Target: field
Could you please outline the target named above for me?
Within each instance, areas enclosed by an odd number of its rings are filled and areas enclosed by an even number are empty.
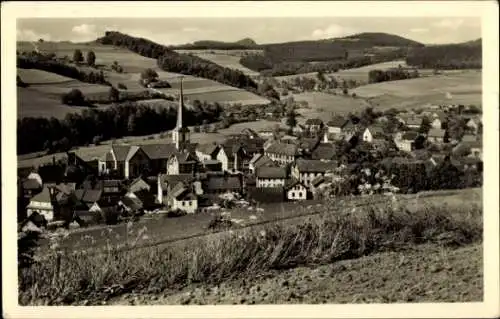
[[[379,109],[420,107],[430,103],[435,104],[464,104],[466,105],[473,104],[481,107],[482,102],[481,95],[482,97],[481,71],[464,71],[464,72],[425,77],[413,79],[385,82],[367,85],[359,87],[353,90],[359,97],[370,99]]]
[[[321,92],[306,92],[304,93],[294,94],[293,96],[296,101],[307,101],[310,109],[299,109],[297,110],[302,116],[298,118],[299,123],[307,119],[312,118],[319,118],[328,121],[333,114],[346,115],[350,112],[356,112],[361,111],[370,105],[362,99],[346,96],[329,94]]]
[[[17,118],[30,117],[44,117],[49,118],[53,116],[62,120],[68,113],[75,113],[80,112],[86,107],[70,107],[61,103],[60,97],[53,96],[39,92],[30,88],[17,88]]]
[[[305,206],[303,211],[317,209],[315,216],[233,230],[165,245],[124,251],[110,250],[97,255],[81,252],[47,257],[29,269],[21,270],[19,303],[23,305],[96,305],[108,303],[163,303],[190,304],[223,303],[336,302],[447,301],[480,301],[482,293],[481,269],[482,211],[479,200],[466,202],[464,192],[472,195],[478,190],[461,190],[459,196],[441,193],[434,200],[420,201],[415,205],[401,199],[380,205],[370,205],[370,197],[365,207],[341,206]],[[128,236],[135,238],[134,245],[152,235],[150,228],[139,225]],[[274,209],[264,209],[262,215],[288,213],[290,209]],[[235,299],[226,293],[238,291],[234,296],[249,297]],[[173,228],[184,228],[176,220]],[[447,196],[455,196],[455,200],[446,200]],[[103,232],[114,234],[114,230]]]
[[[210,61],[225,67],[242,71],[245,74],[251,76],[257,76],[260,74],[257,72],[249,69],[240,64],[239,61],[241,57],[248,52],[261,52],[258,50],[231,50],[227,51],[223,50],[176,50],[177,52],[182,53],[190,53],[195,55],[206,60]]]
[[[340,70],[336,73],[329,74],[330,76],[334,76],[339,79],[352,80],[359,82],[368,82],[368,73],[372,70],[386,70],[392,68],[397,68],[400,64],[402,67],[406,67],[405,61],[389,61],[391,62],[386,62],[374,64],[352,69]]]

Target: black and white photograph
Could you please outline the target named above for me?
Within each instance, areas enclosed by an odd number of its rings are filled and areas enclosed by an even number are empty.
[[[492,2],[407,3],[376,2],[366,3],[317,2],[316,7],[303,2],[200,2],[198,9],[187,2],[136,4],[95,2],[94,10],[83,3],[42,3],[32,6],[14,1],[2,8],[2,21],[11,8],[9,49],[2,38],[2,182],[3,201],[2,234],[9,228],[10,237],[3,237],[3,275],[13,284],[10,299],[34,318],[37,307],[54,310],[70,306],[190,306],[237,306],[232,318],[263,305],[307,305],[350,305],[448,304],[450,314],[466,304],[476,305],[484,316],[499,316],[498,254],[498,7]],[[119,308],[124,318],[133,314],[134,307]],[[275,311],[274,315],[294,317],[294,311]],[[419,316],[388,311],[380,316]],[[79,317],[92,307],[78,307]],[[454,316],[471,316],[466,310]]]

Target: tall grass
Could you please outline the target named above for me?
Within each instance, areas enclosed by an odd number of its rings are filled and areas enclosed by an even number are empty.
[[[354,258],[380,251],[399,249],[422,243],[433,243],[458,246],[482,240],[482,209],[478,206],[452,208],[445,205],[420,207],[417,211],[411,212],[396,205],[388,204],[384,208],[366,207],[356,211],[331,212],[325,211],[320,218],[307,220],[299,225],[274,224],[258,229],[248,229],[215,235],[166,247],[157,247],[123,252],[113,251],[100,255],[87,255],[83,253],[65,256],[54,256],[19,272],[19,302],[23,305],[35,305],[78,304],[85,300],[91,304],[131,291],[149,293],[181,288],[192,283],[216,284],[227,279],[238,277],[247,277],[260,272],[302,265],[328,263],[347,258]]]

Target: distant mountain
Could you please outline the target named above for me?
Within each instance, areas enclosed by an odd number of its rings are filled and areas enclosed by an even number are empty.
[[[385,33],[369,32],[360,33],[348,36],[329,39],[329,41],[338,42],[349,42],[353,45],[368,47],[386,46],[389,47],[423,47],[424,44],[397,35]]]
[[[245,38],[235,42],[237,44],[244,45],[242,46],[254,47],[258,45],[253,39],[249,38]]]
[[[258,44],[254,40],[250,38],[245,38],[235,42],[229,42],[210,40],[202,40],[193,42],[193,43],[173,46],[169,46],[173,49],[196,50],[235,50],[254,49],[258,48]]]
[[[408,65],[414,66],[420,68],[445,69],[478,69],[482,68],[482,38],[461,43],[453,44],[430,45],[423,47],[409,50],[406,61]]]

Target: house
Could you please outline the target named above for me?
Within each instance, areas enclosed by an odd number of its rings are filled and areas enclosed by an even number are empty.
[[[466,122],[466,126],[468,129],[470,131],[477,135],[479,130],[479,127],[481,123],[480,119],[470,118],[472,119],[467,120]]]
[[[49,188],[50,187],[45,186],[40,193],[39,193],[32,198],[31,199],[27,207],[27,215],[28,219],[34,212],[36,212],[44,217],[46,221],[50,222],[50,221],[54,220],[54,214],[53,197]]]
[[[321,119],[315,118],[313,119],[307,119],[305,123],[305,127],[306,131],[313,133],[318,133],[323,127],[323,122]]]
[[[213,194],[236,193],[241,194],[243,190],[243,179],[241,175],[208,175],[202,182],[202,186],[204,193],[209,194]]]
[[[454,153],[458,153],[467,154],[468,157],[477,158],[482,159],[482,141],[472,141],[468,142],[460,142],[453,150]]]
[[[264,166],[257,169],[256,172],[256,188],[265,187],[284,187],[285,182],[287,175],[286,169],[282,167],[268,167]]]
[[[118,206],[122,209],[129,214],[134,214],[142,212],[144,208],[144,206],[141,200],[133,193],[129,192],[119,201]]]
[[[171,210],[179,210],[184,211],[189,214],[192,214],[196,212],[198,208],[198,202],[197,197],[194,193],[190,186],[182,182],[178,182],[169,192],[167,196],[167,203]]]
[[[370,143],[372,143],[374,139],[384,137],[384,132],[382,128],[377,126],[370,126],[372,127],[367,127],[364,131],[362,137],[363,141]]]
[[[295,201],[298,200],[306,200],[307,198],[307,189],[305,185],[296,179],[290,179],[285,182],[284,191],[285,189],[286,199],[289,200]]]
[[[431,128],[433,129],[430,129],[427,135],[427,138],[429,142],[437,143],[441,143],[446,142],[447,137],[445,136],[447,135],[445,130],[441,129],[437,129]]]
[[[299,154],[299,150],[297,145],[288,143],[275,142],[269,146],[265,149],[264,154],[272,160],[279,163],[283,164],[292,163],[296,158]]]
[[[159,174],[157,181],[157,193],[156,200],[158,204],[168,204],[168,194],[171,189],[180,182],[182,182],[186,185],[190,184],[195,181],[195,177],[191,174],[183,174],[175,175],[163,174]]]
[[[162,174],[166,173],[167,166],[167,162],[170,157],[177,152],[175,144],[171,143],[166,143],[162,144],[146,144],[139,146],[144,152],[149,159],[149,164],[150,174],[153,175]]]
[[[188,174],[194,174],[197,170],[198,162],[198,158],[192,152],[186,151],[181,151],[183,152],[178,152],[171,156],[167,162],[167,174],[171,175]]]
[[[242,134],[246,135],[249,139],[259,138],[259,133],[249,128],[246,128],[242,130]]]
[[[402,151],[409,152],[413,151],[415,141],[418,136],[418,133],[411,131],[399,135],[398,134],[394,140],[395,143],[397,148]]]
[[[143,190],[145,190],[150,191],[151,187],[151,185],[143,179],[139,177],[131,181],[128,185],[128,191],[133,193],[136,192]]]
[[[341,134],[342,132],[343,127],[350,121],[340,116],[336,116],[338,117],[335,117],[327,123],[328,133],[333,134]]]
[[[416,129],[420,128],[423,121],[424,120],[420,117],[411,117],[407,119],[406,120],[406,126],[412,129]]]
[[[143,150],[139,146],[131,145],[112,145],[106,156],[106,168],[112,171],[115,171],[119,177],[127,179],[137,177],[149,170],[150,159]]]
[[[320,144],[321,140],[318,136],[314,138],[302,138],[298,139],[295,143],[298,145],[299,151],[300,153],[305,154],[309,154],[314,151],[315,148]]]
[[[217,155],[218,152],[221,146],[213,143],[211,144],[199,144],[196,149],[195,152],[200,162],[201,161],[202,162],[206,160],[212,160],[216,159]]]
[[[461,140],[461,142],[469,143],[477,141],[477,137],[475,135],[469,134],[464,134]]]
[[[274,131],[271,129],[264,129],[266,130],[261,130],[258,132],[259,136],[265,139],[268,139],[273,137],[274,135]]]
[[[316,160],[331,160],[336,159],[337,153],[336,146],[332,143],[320,143],[313,151],[311,154],[311,159]]]
[[[94,213],[100,213],[102,210],[101,206],[106,206],[107,202],[102,200],[102,196],[103,192],[101,189],[77,189],[74,193],[75,197],[80,204],[79,210],[82,210]]]
[[[255,154],[249,163],[249,169],[251,173],[255,174],[256,169],[260,167],[267,166],[275,166],[274,162],[267,156],[262,154]]]
[[[221,172],[223,171],[222,164],[219,160],[213,159],[207,159],[201,162],[203,167],[206,172]]]
[[[302,183],[308,188],[310,184],[317,176],[323,176],[329,172],[334,172],[338,167],[338,162],[334,161],[314,160],[299,159],[292,165],[291,172],[291,176],[298,180]]]
[[[41,192],[43,188],[43,183],[41,178],[40,175],[34,172],[32,172],[21,182],[21,186],[22,194],[19,194],[19,196],[23,196],[25,198],[30,198],[37,194]]]
[[[306,130],[305,126],[301,124],[297,124],[292,130],[293,134],[298,135],[299,135],[303,134]]]

